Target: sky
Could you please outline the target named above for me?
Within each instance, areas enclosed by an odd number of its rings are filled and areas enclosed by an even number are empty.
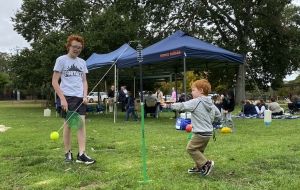
[[[13,22],[11,21],[11,17],[14,17],[15,14],[22,4],[22,0],[14,0],[4,1],[2,0],[0,4],[0,37],[1,35],[0,42],[0,52],[12,53],[16,53],[19,49],[22,49],[26,47],[30,47],[29,43],[20,35],[15,31],[13,29]],[[297,73],[287,76],[285,80],[294,80],[300,73],[300,72],[297,72]],[[300,6],[300,0],[293,0],[292,2]]]
[[[0,3],[0,37],[1,35],[0,42],[0,52],[15,53],[18,49],[31,46],[28,43],[23,37],[13,30],[13,22],[11,21],[11,17],[13,17],[17,11],[21,6],[22,2],[22,0],[12,0],[6,1],[2,0]]]

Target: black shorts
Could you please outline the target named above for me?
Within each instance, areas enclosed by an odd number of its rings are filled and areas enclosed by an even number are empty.
[[[81,103],[83,102],[83,98],[71,96],[65,96],[66,100],[68,104],[68,111],[75,111],[81,115],[86,115],[86,111],[87,107],[86,104]],[[66,118],[66,112],[63,110],[62,109],[61,116],[64,118]],[[80,106],[78,109],[79,104]]]

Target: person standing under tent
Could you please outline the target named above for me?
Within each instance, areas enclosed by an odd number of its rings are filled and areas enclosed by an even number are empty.
[[[128,94],[126,106],[126,115],[125,120],[128,121],[130,114],[133,117],[134,121],[137,121],[138,117],[135,111],[135,103],[134,98],[131,93],[132,92],[127,91],[129,92],[126,94]]]
[[[176,91],[174,87],[172,87],[171,99],[173,102],[177,102],[177,95]]]
[[[125,93],[126,99],[128,97],[128,93],[127,86],[123,86],[123,92]]]
[[[63,113],[63,117],[66,118],[67,112],[70,111],[75,111],[79,113],[81,118],[83,121],[83,126],[77,130],[77,135],[79,150],[77,156],[76,162],[79,163],[92,164],[96,161],[86,155],[86,136],[85,117],[88,100],[87,99],[88,87],[86,75],[88,72],[85,61],[78,57],[82,50],[84,46],[84,40],[81,36],[77,35],[71,35],[67,38],[67,42],[66,46],[68,53],[57,58],[53,71],[52,81],[52,85],[56,93],[59,97],[61,102],[61,106]],[[73,162],[73,156],[71,150],[71,130],[66,123],[63,129],[63,135],[65,154],[65,162]],[[59,80],[61,81],[59,85]]]
[[[156,97],[159,104],[159,108],[161,112],[162,109],[161,104],[164,103],[164,100],[162,91],[158,88],[157,89],[154,95]]]
[[[155,93],[154,96],[157,98],[158,102],[164,102],[163,98],[163,94],[161,90],[158,88]]]
[[[126,100],[126,93],[124,92],[125,88],[125,86],[121,86],[121,87],[119,91],[118,98],[118,102],[122,103],[121,104],[121,108],[122,112],[125,112]]]
[[[112,113],[113,112],[114,100],[115,93],[115,89],[114,85],[112,85],[108,92],[108,98],[109,112]]]
[[[208,159],[204,156],[204,152],[210,139],[213,135],[213,127],[212,122],[216,119],[220,119],[221,117],[220,111],[218,109],[214,104],[208,94],[211,90],[211,86],[209,82],[205,79],[201,79],[194,82],[191,86],[193,99],[184,102],[176,103],[171,104],[171,109],[182,111],[186,111],[191,112],[192,132],[193,134],[191,139],[187,145],[186,149],[195,163],[195,167],[188,169],[188,173],[196,173],[204,176],[208,176],[214,166],[214,161]]]
[[[173,102],[177,102],[177,99],[179,102],[180,98],[177,98],[177,94],[175,89],[176,88],[172,87],[171,97],[170,101]],[[174,111],[174,115],[175,113],[174,117],[176,120],[178,113],[178,111]],[[185,101],[185,99],[181,99],[181,102]]]

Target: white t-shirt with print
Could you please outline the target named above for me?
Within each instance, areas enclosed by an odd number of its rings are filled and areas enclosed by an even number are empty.
[[[53,71],[56,71],[61,73],[61,80],[60,87],[64,95],[67,96],[83,97],[83,78],[82,78],[84,73],[88,73],[87,66],[86,68],[86,63],[83,59],[76,57],[75,59],[68,56],[68,55],[64,55],[57,58],[56,61]]]

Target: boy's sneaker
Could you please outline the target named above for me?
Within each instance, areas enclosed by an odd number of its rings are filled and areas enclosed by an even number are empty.
[[[209,175],[209,174],[212,170],[214,166],[214,161],[210,160],[208,160],[202,168],[201,171],[201,175],[205,176]]]
[[[65,162],[68,162],[69,163],[73,161],[73,157],[71,152],[69,150],[65,155]]]
[[[79,156],[79,153],[78,153],[76,162],[79,163],[86,163],[84,164],[89,165],[95,163],[95,159],[94,161],[93,159],[89,157],[84,153],[83,154]]]
[[[195,173],[201,173],[201,169],[197,168],[198,167],[194,167],[189,169],[188,168],[188,173],[192,174]]]

